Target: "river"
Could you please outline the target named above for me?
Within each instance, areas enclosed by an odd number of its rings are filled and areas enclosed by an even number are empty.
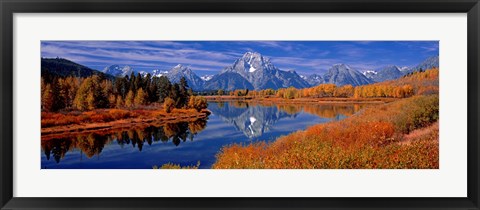
[[[223,146],[234,144],[247,144],[258,141],[272,142],[279,137],[299,130],[303,130],[312,125],[347,118],[363,108],[366,104],[294,104],[284,105],[249,103],[238,101],[232,102],[209,102],[208,108],[213,113],[206,119],[200,119],[191,122],[171,123],[158,127],[152,126],[140,127],[104,132],[93,132],[65,138],[42,140],[41,147],[41,169],[150,169],[154,166],[160,166],[167,163],[179,164],[183,166],[191,166],[199,164],[199,168],[210,168],[215,161],[215,156]]]

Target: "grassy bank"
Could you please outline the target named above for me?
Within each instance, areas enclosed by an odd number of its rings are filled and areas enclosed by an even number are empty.
[[[428,96],[415,96],[383,105],[367,108],[359,113],[347,119],[313,126],[304,131],[300,131],[281,137],[271,144],[261,142],[248,145],[232,145],[224,147],[217,156],[217,160],[213,167],[218,169],[239,168],[309,168],[313,169],[318,168],[345,169],[352,168],[356,169],[363,168],[439,168],[438,120],[439,106],[438,94]]]

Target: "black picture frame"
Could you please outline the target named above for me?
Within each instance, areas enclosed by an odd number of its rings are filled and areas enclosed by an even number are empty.
[[[0,203],[1,209],[67,209],[71,208],[82,209],[313,209],[374,209],[479,209],[479,167],[480,151],[478,142],[480,129],[478,128],[480,76],[479,71],[479,20],[480,6],[478,0],[339,0],[335,1],[324,0],[189,0],[73,0],[0,0],[1,20],[1,53],[0,116],[1,120],[0,133],[1,138],[0,151],[1,158],[0,173]],[[120,13],[201,13],[205,12],[220,13],[278,13],[282,12],[293,13],[468,13],[468,24],[468,160],[468,196],[464,198],[278,198],[92,198],[35,198],[13,197],[13,137],[13,111],[15,107],[13,103],[13,14],[18,13]]]

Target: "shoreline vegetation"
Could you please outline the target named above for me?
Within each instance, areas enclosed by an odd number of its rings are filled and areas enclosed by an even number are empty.
[[[387,103],[392,102],[398,100],[398,98],[379,98],[381,97],[373,98],[337,98],[333,97],[317,98],[298,98],[288,99],[276,97],[272,97],[258,98],[247,96],[220,96],[217,95],[213,96],[204,96],[208,102],[225,102],[238,101],[266,103],[271,103],[294,104],[299,104],[318,103],[325,104],[346,103],[350,104],[361,103]]]
[[[431,95],[427,96],[416,96],[400,100],[374,108],[366,108],[360,113],[343,120],[312,126],[303,131],[298,131],[280,138],[269,144],[261,142],[245,145],[235,144],[224,147],[217,155],[217,161],[213,164],[213,169],[268,169],[365,169],[372,168],[391,169],[398,168],[421,169],[434,169],[439,168],[438,115],[438,95]]]
[[[359,104],[375,103],[377,106],[366,108],[346,119],[317,125],[280,137],[271,143],[238,144],[225,146],[217,155],[213,168],[223,169],[232,168],[337,168],[439,168],[438,133],[439,91],[438,68],[425,71],[414,72],[399,79],[355,87],[348,85],[338,87],[333,84],[323,84],[305,89],[288,88],[257,90],[214,91],[209,94],[194,92],[189,87],[184,77],[172,84],[165,76],[157,77],[132,75],[112,80],[96,75],[84,78],[70,77],[59,77],[52,75],[42,75],[42,111],[41,126],[42,140],[67,134],[72,135],[95,131],[112,130],[131,126],[193,121],[207,118],[210,112],[207,108],[207,101],[215,102],[256,103],[281,106],[322,103],[335,105],[344,103]],[[173,163],[156,168],[198,168],[198,166],[181,166]],[[311,110],[312,113],[318,113],[322,110]]]
[[[132,110],[110,109],[97,109],[97,110],[86,112],[69,112],[64,114],[60,113],[42,113],[42,127],[41,132],[42,136],[42,140],[50,139],[54,137],[69,135],[76,135],[94,131],[111,130],[136,126],[154,125],[159,126],[169,123],[188,122],[206,118],[210,115],[210,111],[206,109],[198,111],[194,109],[173,109],[169,114],[162,110]]]
[[[114,79],[115,81],[98,75],[94,75],[84,78],[70,76],[66,77],[49,74],[42,75],[41,85],[42,89],[41,104],[42,113],[41,118],[41,129],[42,139],[49,139],[47,135],[60,134],[70,135],[74,133],[79,133],[98,130],[116,129],[141,124],[161,124],[179,122],[186,122],[207,117],[210,113],[207,109],[207,100],[203,97],[193,95],[193,91],[189,87],[185,78],[180,78],[178,83],[172,83],[165,77],[158,77],[144,76],[133,73],[129,76]]]

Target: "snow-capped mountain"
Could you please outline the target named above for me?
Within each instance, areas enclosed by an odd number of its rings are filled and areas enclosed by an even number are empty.
[[[203,89],[204,81],[198,76],[188,67],[181,64],[178,64],[178,65],[174,67],[170,70],[163,76],[167,76],[171,83],[178,83],[182,77],[185,77],[190,88],[194,90],[199,90]]]
[[[112,65],[105,67],[102,71],[103,73],[111,75],[117,77],[124,77],[131,74],[133,72],[133,68],[127,65],[123,67],[121,67],[118,65]]]
[[[386,66],[377,71],[369,77],[370,76],[366,76],[375,82],[381,82],[383,81],[396,79],[401,77],[403,74],[398,66],[392,65],[388,66]]]
[[[215,75],[205,75],[201,77],[197,76],[189,67],[179,64],[168,71],[156,69],[150,73],[152,77],[166,76],[173,83],[178,83],[182,77],[185,77],[190,87],[195,90],[216,90],[221,89],[226,90],[247,89],[254,90],[288,88],[286,87],[304,88],[314,86],[321,84],[336,84],[337,86],[350,85],[356,86],[396,79],[406,74],[416,71],[429,69],[435,67],[439,67],[439,57],[435,56],[428,58],[421,63],[413,67],[400,67],[392,65],[376,69],[371,69],[359,71],[345,64],[335,64],[324,74],[299,75],[293,70],[285,71],[281,70],[274,66],[270,59],[257,52],[246,52],[243,56],[235,61],[232,65],[225,68]],[[121,77],[129,75],[135,71],[129,66],[110,65],[106,67],[102,72],[110,75]],[[142,71],[139,73],[145,76],[148,72]]]
[[[255,52],[248,52],[234,62],[232,66],[227,67],[207,82],[207,87],[213,89],[221,89],[230,90],[237,85],[242,85],[244,89],[252,85],[254,90],[273,88],[272,89],[284,88],[292,86],[298,88],[304,88],[309,86],[307,82],[300,77],[295,71],[284,71],[280,70],[272,64],[269,58],[263,56],[259,53]],[[237,74],[250,83],[249,85],[243,81],[235,81],[230,78],[221,75],[227,73],[231,76]],[[236,79],[241,80],[238,76],[235,76]],[[231,85],[230,83],[235,83],[235,85]],[[217,81],[221,79],[222,81]]]
[[[326,83],[330,84],[334,84],[338,86],[348,85],[349,84],[355,86],[363,85],[368,84],[373,82],[364,75],[358,71],[345,64],[334,64],[323,77]]]
[[[205,81],[208,81],[212,79],[214,75],[203,75],[205,76],[201,76],[200,78]]]

